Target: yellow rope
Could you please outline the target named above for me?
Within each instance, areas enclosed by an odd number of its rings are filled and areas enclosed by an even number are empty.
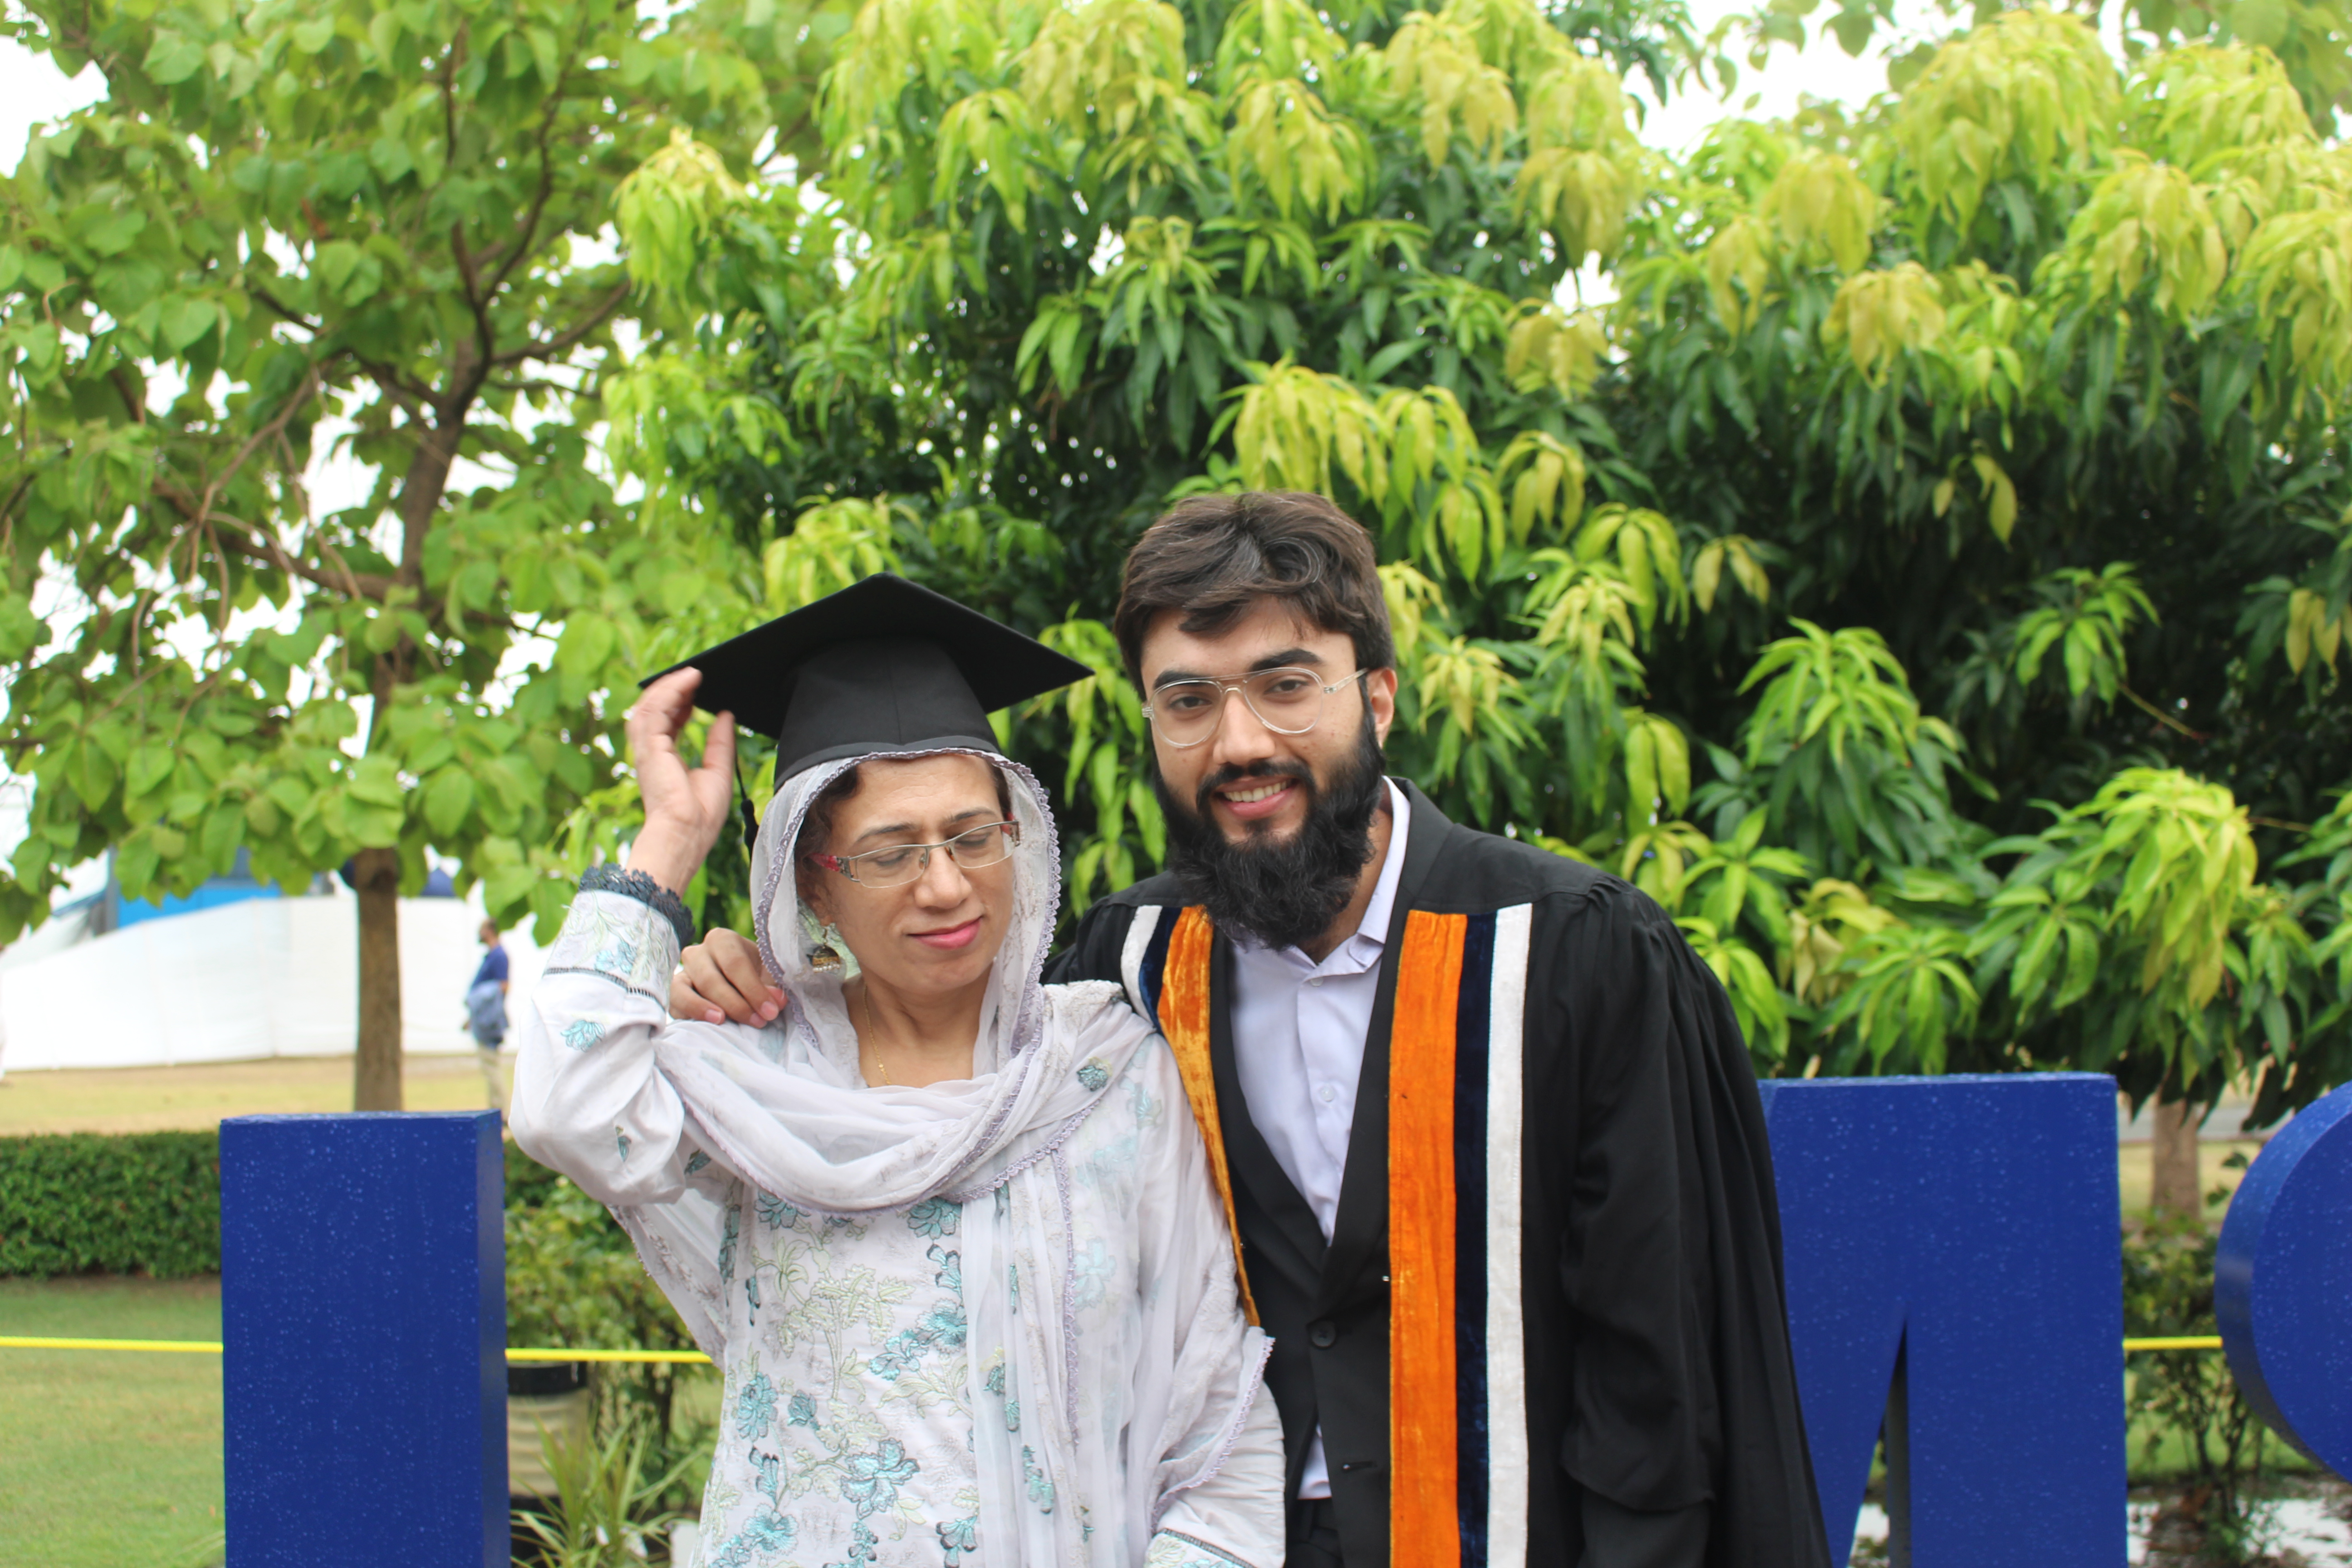
[[[2127,1338],[2123,1342],[2126,1352],[2146,1351],[2210,1351],[2222,1349],[2223,1342],[2220,1336],[2175,1336],[2171,1337]]]
[[[575,1362],[698,1364],[711,1364],[709,1357],[698,1351],[585,1350],[537,1348],[528,1349],[509,1348],[505,1353],[509,1363],[552,1363]]]
[[[222,1354],[222,1342],[72,1338],[29,1336],[0,1336],[0,1348],[16,1349],[79,1350]],[[504,1353],[509,1363],[570,1363],[573,1362],[710,1364],[709,1357],[697,1351],[582,1350],[553,1348],[510,1348]]]
[[[155,1352],[202,1353],[220,1354],[224,1347],[218,1342],[194,1342],[8,1336],[0,1336],[0,1348],[73,1350],[109,1350]]]
[[[542,1348],[509,1348],[504,1352],[509,1363],[567,1363],[710,1364],[709,1356],[695,1351],[572,1349]],[[0,1336],[0,1349],[91,1350],[147,1352],[222,1353],[221,1342],[16,1336]],[[2212,1351],[2223,1348],[2220,1336],[2127,1337],[2123,1342],[2124,1352]]]

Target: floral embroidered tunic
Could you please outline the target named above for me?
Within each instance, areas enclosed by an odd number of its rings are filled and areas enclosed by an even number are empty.
[[[896,1218],[868,1224],[816,1216],[730,1182],[719,1277],[740,1298],[744,1355],[730,1363],[722,1418],[740,1460],[711,1477],[703,1511],[711,1568],[747,1568],[780,1546],[810,1562],[877,1563],[887,1542],[891,1560],[960,1564],[977,1544],[967,1332],[957,1239],[961,1205],[933,1199]]]
[[[1030,1189],[1008,1181],[965,1201],[940,1193],[895,1212],[825,1213],[795,1205],[731,1172],[716,1136],[685,1110],[676,1083],[695,1062],[742,1078],[785,1059],[810,1012],[799,1000],[766,1029],[673,1023],[665,1011],[678,932],[635,893],[584,887],[551,951],[523,1032],[514,1130],[526,1149],[616,1208],[659,1279],[725,1373],[720,1434],[701,1515],[699,1568],[1045,1568],[1045,1553],[987,1520],[977,1447],[984,1441],[1017,1469],[1016,1505],[1083,1543],[1087,1562],[1160,1568],[1279,1568],[1281,1444],[1271,1398],[1252,1396],[1264,1351],[1244,1357],[1231,1301],[1192,1304],[1230,1254],[1173,1060],[1163,1043],[1080,1060],[1070,1076],[1093,1107],[1049,1155],[1062,1210],[1055,1226],[1022,1231],[1006,1211]],[[1210,1396],[1190,1422],[1169,1421],[1119,1367],[1120,1346],[1166,1335],[1177,1321],[1176,1363],[1198,1362],[1219,1387],[1238,1377],[1239,1398]],[[1100,1468],[1057,1478],[1045,1458],[1045,1423],[1058,1441],[1074,1431],[1125,1434],[1105,1443],[1168,1475],[1143,1526],[1129,1519]],[[1073,1333],[1117,1373],[1076,1378],[1055,1396],[1036,1369],[1079,1368]],[[992,1272],[985,1338],[968,1302],[976,1244]],[[707,1237],[647,1224],[698,1206],[712,1218]],[[1057,1016],[1093,1016],[1052,986]],[[1141,1550],[1096,1537],[1103,1519]],[[1051,1233],[1054,1245],[1001,1239]]]

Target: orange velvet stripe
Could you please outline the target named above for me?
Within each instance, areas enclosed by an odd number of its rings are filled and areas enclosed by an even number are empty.
[[[1390,1051],[1389,1222],[1391,1285],[1391,1562],[1423,1568],[1459,1564],[1462,1550],[1457,1496],[1458,1476],[1454,1098],[1457,1022],[1466,916],[1410,912],[1399,959]]]
[[[1210,1055],[1210,980],[1213,930],[1203,908],[1185,907],[1171,932],[1161,979],[1158,1008],[1160,1031],[1171,1044],[1194,1118],[1206,1148],[1211,1174],[1224,1210],[1234,1251],[1240,1300],[1248,1323],[1257,1326],[1259,1320],[1244,1269]]]

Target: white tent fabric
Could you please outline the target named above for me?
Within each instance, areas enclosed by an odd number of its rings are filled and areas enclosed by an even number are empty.
[[[110,1068],[348,1053],[355,1049],[357,984],[356,899],[331,896],[260,899],[141,922],[6,965],[0,973],[0,1070]],[[482,955],[476,935],[483,912],[470,900],[403,899],[399,920],[404,1047],[414,1054],[451,1054],[473,1048],[464,1023],[463,994]],[[503,936],[510,964],[509,1025],[520,1027],[542,962],[526,927]]]

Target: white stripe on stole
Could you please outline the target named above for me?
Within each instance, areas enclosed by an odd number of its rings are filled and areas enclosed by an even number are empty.
[[[1532,920],[1532,906],[1520,904],[1496,911],[1489,1009],[1486,1155],[1486,1376],[1489,1444],[1488,1562],[1492,1568],[1525,1568],[1528,1551],[1529,1459],[1521,1275],[1523,1209],[1523,1027]]]
[[[1159,1026],[1156,1007],[1148,1005],[1140,985],[1142,963],[1158,924],[1165,912],[1160,906],[1145,906],[1138,909],[1129,929],[1122,949],[1120,976],[1131,1005],[1154,1027]]]

